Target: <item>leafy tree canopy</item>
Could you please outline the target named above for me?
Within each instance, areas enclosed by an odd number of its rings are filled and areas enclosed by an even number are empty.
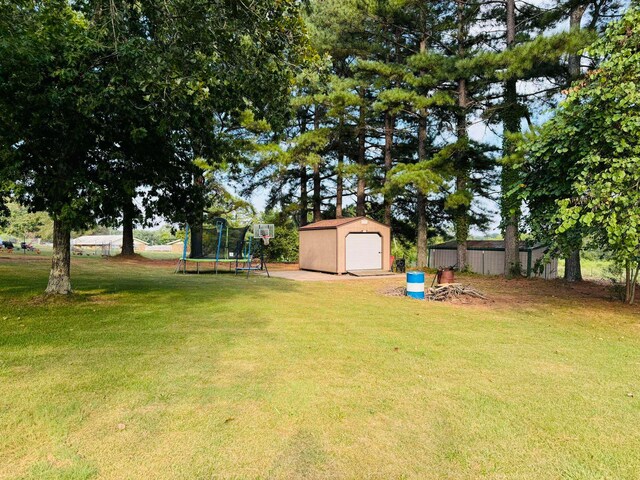
[[[640,9],[634,7],[621,20],[610,25],[602,38],[589,49],[589,54],[603,59],[598,69],[590,72],[584,80],[575,83],[551,120],[539,130],[526,146],[521,193],[528,202],[533,222],[539,234],[546,229],[560,246],[575,236],[588,238],[594,247],[610,252],[615,259],[628,270],[627,301],[633,301],[633,289],[640,259],[640,136]]]

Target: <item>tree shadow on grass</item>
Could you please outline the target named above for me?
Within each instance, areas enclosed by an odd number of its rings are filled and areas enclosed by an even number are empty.
[[[147,294],[154,297],[166,295],[168,299],[185,296],[197,299],[199,291],[206,298],[210,299],[221,295],[225,297],[248,296],[252,298],[267,298],[280,292],[292,292],[299,286],[283,280],[252,274],[248,278],[244,275],[234,275],[230,273],[191,275],[174,274],[157,268],[131,267],[126,268],[109,266],[98,269],[83,268],[72,276],[73,293],[69,295],[44,295],[48,272],[42,269],[34,269],[27,276],[25,270],[31,270],[30,266],[22,265],[19,274],[0,271],[0,297],[5,297],[8,304],[15,306],[62,305],[72,306],[84,302],[106,302],[108,296],[119,295],[125,292],[131,294]]]
[[[197,321],[202,328],[232,328],[236,335],[245,328],[252,330],[262,328],[272,321],[279,296],[296,291],[301,287],[285,280],[253,276],[249,278],[230,275],[200,277],[176,275],[160,271],[147,272],[133,267],[127,269],[81,272],[75,277],[73,294],[62,296],[34,294],[41,281],[46,282],[46,273],[17,279],[14,285],[0,289],[8,299],[3,315],[12,318],[26,318],[39,324],[39,332],[12,331],[8,322],[0,330],[13,334],[12,343],[29,342],[44,343],[57,339],[64,343],[68,329],[89,334],[92,329],[102,329],[109,339],[118,343],[123,339],[118,336],[137,336],[142,332],[153,334],[167,328],[176,328]],[[0,269],[0,280],[4,277]]]

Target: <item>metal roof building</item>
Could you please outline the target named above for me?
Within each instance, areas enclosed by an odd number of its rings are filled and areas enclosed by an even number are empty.
[[[111,251],[117,251],[122,248],[122,234],[117,235],[89,235],[81,236],[71,240],[72,247],[85,248],[103,249],[103,253],[108,251],[107,255],[111,253]],[[134,238],[134,248],[139,251],[144,251],[148,243],[144,241]]]
[[[485,275],[501,275],[505,273],[504,267],[505,257],[505,245],[503,240],[485,240],[477,241],[469,240],[467,244],[467,259],[470,271]],[[544,244],[531,245],[525,242],[520,242],[519,254],[522,267],[528,277],[538,276],[549,279],[557,278],[558,260],[554,258],[548,263],[543,263],[547,248]],[[428,267],[433,268],[455,266],[457,262],[457,245],[456,240],[446,242],[428,247],[429,254]]]

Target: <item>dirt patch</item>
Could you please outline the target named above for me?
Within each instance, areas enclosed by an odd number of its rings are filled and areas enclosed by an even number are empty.
[[[72,293],[68,295],[56,295],[40,294],[26,299],[20,297],[9,300],[10,305],[23,306],[62,306],[76,304],[85,300],[80,296]]]
[[[275,271],[275,270],[280,271],[284,270],[289,271],[295,271],[299,270],[299,264],[297,263],[281,262],[267,262],[268,268]]]
[[[179,259],[154,259],[143,256],[139,254],[135,254],[130,256],[117,255],[115,256],[105,257],[105,261],[116,264],[131,265],[143,265],[163,267],[168,266],[174,267]]]
[[[549,298],[577,298],[607,300],[612,300],[610,288],[605,283],[589,281],[570,283],[559,280],[529,279],[507,279],[503,277],[488,277],[472,276],[467,279],[478,289],[488,292],[498,303],[530,303],[532,299]]]
[[[114,256],[105,257],[108,261],[117,262],[122,262],[129,263],[134,262],[138,263],[139,262],[146,263],[146,261],[154,261],[154,260],[144,257],[140,254],[126,255],[119,254]]]
[[[121,295],[117,293],[106,293],[103,291],[87,291],[79,290],[66,295],[39,294],[28,297],[18,297],[8,300],[9,305],[22,306],[32,306],[36,307],[49,306],[69,306],[89,303],[105,305],[115,304],[119,302]]]
[[[554,280],[534,279],[509,279],[499,276],[485,276],[470,274],[457,274],[456,279],[463,284],[471,286],[486,295],[487,300],[463,297],[454,298],[446,303],[452,304],[485,306],[517,308],[543,304],[555,304],[564,303],[568,305],[581,305],[609,309],[613,308],[630,309],[640,312],[640,305],[630,306],[626,305],[617,298],[611,288],[611,284],[605,281],[585,281],[573,283],[568,283],[561,279]],[[385,296],[398,297],[405,297],[405,286],[394,283],[378,293]],[[426,281],[426,288],[430,287],[430,281]]]
[[[564,305],[572,308],[580,306],[589,308],[610,310],[615,307],[627,311],[634,310],[640,314],[640,305],[628,306],[616,297],[609,282],[603,281],[585,281],[573,283],[566,282],[561,279],[551,280],[522,278],[518,279],[507,279],[503,277],[472,275],[458,275],[459,280],[472,285],[477,289],[485,293],[492,301],[494,307],[525,308],[535,305]]]
[[[490,298],[481,298],[468,295],[459,295],[457,296],[453,296],[448,298],[444,303],[458,305],[485,306],[494,304],[496,302]]]
[[[406,288],[402,286],[396,286],[392,287],[389,287],[382,290],[380,292],[381,295],[392,297],[405,297],[406,295]]]
[[[126,256],[118,255],[104,258],[105,261],[111,264],[126,265],[141,265],[153,267],[164,268],[170,267],[174,269],[179,259],[154,259],[143,256],[139,254],[135,254],[131,256]]]
[[[8,256],[0,256],[0,261],[18,261],[26,263],[39,263],[44,261],[46,262],[50,262],[52,258],[45,256],[39,256],[35,254],[24,255],[22,254],[13,254]]]

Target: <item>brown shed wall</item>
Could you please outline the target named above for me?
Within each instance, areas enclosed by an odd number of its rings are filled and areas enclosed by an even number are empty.
[[[337,266],[336,237],[336,229],[325,229],[321,230],[303,230],[299,232],[299,264],[301,269],[334,273],[338,273]]]

